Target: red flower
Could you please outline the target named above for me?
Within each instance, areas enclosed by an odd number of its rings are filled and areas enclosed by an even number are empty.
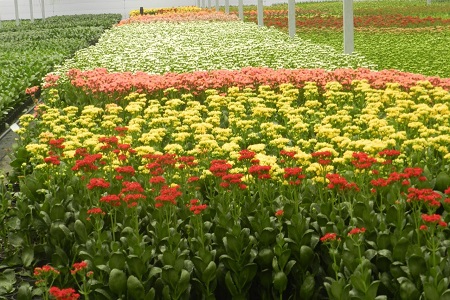
[[[354,152],[352,155],[353,158],[355,158],[352,162],[352,163],[356,168],[361,169],[366,169],[370,168],[373,164],[377,163],[377,160],[375,158],[369,157],[370,156],[366,153],[362,152]]]
[[[284,210],[282,209],[280,209],[276,211],[275,214],[276,217],[280,217],[284,215]]]
[[[425,214],[422,214],[421,217],[424,222],[429,223],[436,223],[436,224],[442,221],[442,216],[438,214],[429,215]]]
[[[442,197],[440,194],[431,189],[427,189],[409,188],[408,191],[409,192],[407,196],[407,202],[420,201],[421,201],[426,204],[433,207],[440,207],[441,205],[440,201]]]
[[[244,174],[237,173],[235,174],[228,174],[223,176],[222,178],[223,182],[220,183],[220,186],[225,188],[229,188],[231,184],[232,185],[236,185],[241,189],[246,189],[247,187],[242,181],[243,176],[244,178]]]
[[[326,177],[330,182],[327,186],[328,188],[333,189],[335,188],[340,191],[351,190],[359,191],[360,190],[356,183],[350,183],[342,176],[338,174],[332,174],[330,173],[326,175]]]
[[[270,173],[269,172],[271,168],[271,166],[264,166],[258,165],[254,165],[249,168],[248,172],[252,175],[260,179],[270,179],[271,177]]]
[[[51,139],[49,142],[49,144],[51,147],[52,148],[64,149],[65,147],[65,146],[61,144],[66,140],[63,138],[59,138],[61,139]]]
[[[400,155],[401,153],[400,151],[392,149],[386,149],[378,153],[379,156],[393,157],[393,156],[395,157]]]
[[[238,159],[239,161],[246,160],[252,160],[256,155],[256,153],[247,149],[244,149],[239,152],[240,156]]]
[[[72,288],[60,289],[57,287],[52,287],[49,289],[49,293],[58,300],[75,300],[79,298],[80,296],[80,294],[76,293],[77,292],[73,289]]]
[[[162,207],[166,202],[170,203],[174,205],[176,205],[176,198],[182,195],[182,191],[179,191],[180,186],[177,185],[173,187],[165,186],[163,186],[160,192],[160,195],[156,196],[155,198],[156,204],[155,202],[155,207]]]
[[[303,170],[299,167],[291,167],[293,168],[286,167],[288,168],[284,168],[285,175],[284,173],[283,177],[286,179],[289,179],[289,184],[292,185],[298,185],[302,182],[300,181],[306,177],[306,176],[302,174],[301,174]]]
[[[91,190],[97,187],[100,188],[109,188],[110,186],[110,185],[105,179],[101,178],[92,178],[87,185],[87,187],[90,191]]]
[[[95,208],[97,207],[93,208],[92,208],[87,211],[87,214],[94,215],[103,215],[106,213],[100,208]]]
[[[102,202],[110,204],[112,206],[116,206],[116,207],[121,205],[121,203],[119,195],[113,194],[109,195],[106,195],[101,197],[99,201]]]
[[[424,225],[422,225],[418,228],[423,231],[424,231],[428,230],[428,226]]]
[[[49,275],[57,275],[61,273],[50,265],[45,265],[41,267],[36,267],[33,274],[35,277],[39,277],[43,276],[45,277]]]
[[[214,176],[218,177],[222,177],[228,174],[228,169],[229,171],[232,167],[232,165],[226,162],[228,161],[225,160],[212,160],[210,164],[211,164],[209,169]]]
[[[160,176],[157,176],[150,178],[149,182],[152,184],[164,184],[166,182],[164,177]]]
[[[59,165],[60,165],[60,163],[59,156],[55,155],[52,156],[44,158],[44,162],[48,164]]]
[[[332,157],[332,153],[329,151],[318,151],[320,152],[315,152],[311,153],[311,155],[313,158],[317,158],[318,163],[322,165],[328,165],[331,163],[331,159],[328,159]]]
[[[323,242],[327,242],[336,240],[337,236],[337,234],[335,233],[327,233],[319,239],[321,240],[319,241]]]
[[[86,270],[88,266],[87,262],[83,261],[82,262],[76,263],[73,264],[73,269],[71,270],[71,274],[74,275],[81,271],[82,271]]]
[[[197,199],[193,199],[189,202],[191,203],[187,205],[189,207],[190,211],[194,213],[196,215],[200,214],[201,212],[205,210],[208,206],[207,204],[199,204],[199,200]]]
[[[124,166],[120,167],[114,168],[116,169],[114,170],[123,176],[123,174],[127,174],[131,176],[133,176],[135,175],[135,171],[133,166]]]
[[[200,177],[194,176],[192,176],[188,178],[187,181],[189,183],[196,182],[200,180]]]
[[[358,234],[363,233],[367,230],[363,227],[361,228],[354,228],[349,231],[348,236],[352,236]]]

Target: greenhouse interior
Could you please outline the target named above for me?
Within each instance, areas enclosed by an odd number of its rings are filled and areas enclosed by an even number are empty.
[[[332,0],[317,1],[271,0],[158,0],[150,1],[0,0],[0,299],[38,300],[197,299],[334,299],[393,300],[450,299],[450,0]]]

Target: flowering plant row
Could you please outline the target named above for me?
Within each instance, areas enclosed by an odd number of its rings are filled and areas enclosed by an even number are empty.
[[[226,14],[222,12],[204,11],[200,11],[196,12],[186,12],[178,13],[180,12],[167,13],[163,14],[135,16],[128,19],[123,20],[118,24],[120,25],[135,23],[164,22],[177,22],[200,21],[237,21],[238,17],[233,14]]]
[[[202,9],[198,7],[194,6],[179,6],[181,7],[161,8],[144,9],[143,12],[144,15],[156,15],[169,14],[176,13],[180,14],[185,13],[197,13],[201,11]],[[129,12],[130,17],[135,17],[140,15],[140,10],[133,10]]]
[[[109,71],[104,68],[84,71],[73,69],[61,77],[50,74],[45,78],[44,93],[46,93],[51,89],[58,89],[61,102],[52,105],[86,105],[93,104],[97,106],[103,106],[108,103],[114,102],[134,91],[147,94],[152,97],[164,97],[164,90],[174,88],[181,92],[191,93],[200,97],[206,98],[205,92],[209,89],[217,89],[224,93],[231,87],[246,88],[244,87],[257,88],[263,85],[277,88],[285,82],[289,82],[297,88],[301,89],[310,82],[314,82],[321,93],[325,90],[327,83],[334,81],[339,82],[345,91],[352,89],[352,80],[366,80],[370,87],[385,89],[389,83],[396,83],[401,90],[408,91],[420,81],[427,81],[436,87],[440,87],[448,91],[450,87],[450,79],[401,72],[394,70],[372,71],[368,69],[340,69],[329,71],[322,69],[283,69],[277,70],[266,68],[255,68],[251,67],[238,70],[224,70],[202,71],[190,73],[169,73],[162,75],[139,72],[134,73],[128,72],[118,73]]]
[[[365,67],[370,68],[375,67],[358,54],[350,56],[338,53],[328,47],[319,46],[300,39],[291,39],[283,33],[273,28],[260,28],[255,24],[236,21],[224,22],[209,22],[200,21],[183,23],[169,22],[135,23],[116,27],[105,33],[96,45],[77,52],[74,58],[66,61],[62,67],[57,69],[55,73],[62,74],[73,68],[85,70],[97,68],[105,68],[111,71],[128,71],[135,72],[140,71],[159,74],[171,72],[181,73],[201,70],[234,69],[251,66],[279,68],[314,68],[335,69],[341,67]]]
[[[96,299],[126,297],[130,299],[205,298],[293,297],[303,299],[356,297],[412,299],[448,294],[449,261],[445,253],[448,238],[449,206],[449,92],[423,81],[405,92],[395,83],[381,89],[371,88],[366,81],[354,81],[346,91],[339,82],[329,82],[321,93],[315,83],[308,83],[300,90],[291,84],[282,84],[275,89],[265,86],[255,88],[229,88],[225,93],[215,90],[205,91],[206,99],[168,89],[164,97],[156,99],[144,93],[131,93],[122,101],[108,104],[103,108],[93,106],[53,108],[50,104],[59,102],[58,90],[49,90],[46,105],[39,105],[35,115],[21,117],[22,156],[13,164],[19,168],[26,162],[22,172],[34,171],[22,181],[23,198],[19,202],[10,235],[10,249],[30,249],[40,269],[57,269],[43,279],[38,268],[36,277],[43,281],[38,290],[54,295],[79,294]],[[31,231],[35,237],[34,244],[23,238]]]

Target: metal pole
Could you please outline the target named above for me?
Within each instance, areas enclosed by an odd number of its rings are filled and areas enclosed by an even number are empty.
[[[243,20],[242,21],[244,20],[243,5],[243,0],[239,0],[238,5],[238,9],[239,19]]]
[[[202,8],[205,8],[206,7],[205,0],[202,0]]]
[[[197,7],[200,7],[201,5],[201,1],[199,0],[197,0]]]
[[[262,27],[263,25],[264,27],[263,18],[263,0],[258,0],[257,5],[257,12],[258,26]]]
[[[225,13],[228,14],[229,14],[229,0],[225,0]]]
[[[45,21],[45,7],[44,0],[41,0],[41,5],[42,17],[42,21]]]
[[[30,12],[30,18],[31,22],[34,22],[33,9],[33,5],[32,0],[29,0]]]
[[[212,5],[211,0],[208,0],[208,9],[211,9]]]
[[[295,0],[289,0],[288,5],[288,18],[289,30],[289,34],[291,38],[294,38],[296,33],[296,19],[295,4]]]
[[[215,7],[216,11],[219,11],[220,10],[219,5],[219,0],[215,0]]]
[[[16,24],[18,27],[20,24],[19,15],[18,4],[18,0],[15,0],[14,2],[15,6],[15,10]]]
[[[353,9],[353,0],[343,0],[343,23],[344,45],[344,54],[350,54],[354,52],[354,32]]]

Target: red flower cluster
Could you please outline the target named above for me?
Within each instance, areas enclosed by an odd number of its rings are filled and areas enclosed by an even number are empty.
[[[412,179],[410,178],[416,178],[420,181],[425,181],[426,177],[422,175],[423,169],[421,168],[405,168],[403,172],[401,173],[396,172],[392,172],[387,179],[383,178],[374,179],[370,181],[371,185],[377,187],[385,187],[396,182],[400,182],[405,183],[405,179],[406,180]],[[408,185],[409,185],[409,181],[408,181]]]
[[[102,146],[101,145],[101,150],[109,150],[113,148],[113,145],[117,145],[119,141],[117,137],[113,136],[111,137],[101,137],[97,140],[99,140],[99,142],[106,144]]]
[[[351,156],[355,159],[350,162],[358,169],[369,169],[373,164],[377,163],[377,160],[375,158],[371,157],[366,153],[362,152],[354,152]]]
[[[290,185],[299,185],[301,184],[301,180],[305,178],[306,176],[302,174],[302,168],[298,167],[293,167],[291,168],[287,167],[289,168],[284,168],[284,172],[285,172],[283,176],[286,180],[287,179]]]
[[[59,138],[61,139],[51,139],[49,142],[50,147],[53,149],[64,149],[65,147],[65,146],[61,144],[63,144],[65,140],[64,138]]]
[[[447,227],[447,223],[442,220],[442,216],[438,214],[429,215],[425,214],[422,214],[421,217],[424,222],[428,223],[437,224],[442,227]],[[423,230],[425,229],[419,228]]]
[[[156,208],[162,207],[165,203],[170,203],[174,205],[176,205],[176,198],[182,195],[182,191],[179,191],[180,186],[178,185],[172,187],[166,186],[161,187],[160,195],[156,196],[155,199],[156,202],[155,205]]]
[[[53,267],[49,265],[45,265],[41,267],[35,267],[33,275],[36,277],[45,277],[49,275],[57,275],[61,273]]]
[[[361,228],[356,228],[358,227],[351,229],[348,234],[348,236],[352,236],[358,234],[363,233],[367,230],[363,227]]]
[[[115,171],[119,173],[120,174],[115,176],[115,178],[118,180],[122,180],[124,177],[124,175],[127,175],[131,177],[135,175],[135,170],[133,166],[124,166],[120,167],[115,168]]]
[[[154,184],[164,184],[166,181],[164,177],[162,176],[157,176],[150,178],[149,183]]]
[[[228,161],[225,160],[212,160],[210,164],[210,168],[209,169],[214,176],[222,178],[224,176],[228,174],[228,169],[229,171],[232,167],[232,165],[226,162]]]
[[[79,272],[86,270],[88,266],[87,262],[83,261],[82,262],[76,263],[74,263],[72,267],[71,274],[74,275],[78,273]]]
[[[197,199],[192,199],[188,205],[189,208],[191,212],[192,212],[196,215],[200,214],[201,212],[205,210],[208,206],[207,204],[200,204],[200,201]]]
[[[246,160],[253,160],[253,159],[256,155],[256,153],[247,149],[244,149],[239,152],[240,155],[238,159],[239,161]]]
[[[120,195],[113,194],[109,194],[111,195],[106,195],[101,197],[99,201],[105,203],[107,203],[112,206],[117,207],[121,205],[121,200],[119,196]]]
[[[440,207],[442,203],[438,200],[441,200],[442,196],[438,193],[431,189],[425,188],[426,189],[410,188],[408,189],[407,202],[409,202],[420,201],[430,206],[435,207]]]
[[[139,182],[132,182],[126,181],[122,183],[123,188],[122,188],[119,194],[119,195],[122,199],[127,205],[129,207],[133,207],[137,206],[137,201],[141,199],[146,199],[146,196],[142,193],[144,193],[144,189],[143,188]]]
[[[247,184],[246,186],[242,181],[243,176],[244,178],[244,174],[236,173],[238,174],[227,174],[221,177],[223,181],[220,184],[221,187],[226,188],[230,188],[231,185],[236,185],[241,189],[243,190],[247,188]]]
[[[178,158],[179,163],[180,161],[179,169],[184,169],[186,166],[193,167],[198,165],[198,162],[197,162],[195,157],[193,156],[182,156]]]
[[[335,188],[340,191],[353,190],[358,191],[360,190],[356,183],[350,183],[342,176],[338,174],[334,174],[330,173],[326,175],[326,178],[331,182],[326,186],[331,189],[335,189]]]
[[[60,165],[61,161],[59,160],[59,156],[55,155],[54,155],[44,158],[44,162],[48,164],[56,165]]]
[[[92,215],[104,215],[105,213],[101,208],[97,208],[96,207],[89,209],[87,212],[87,214]]]
[[[248,171],[251,175],[258,178],[259,179],[271,179],[270,170],[271,170],[271,166],[254,165],[250,167]]]
[[[75,300],[79,298],[80,296],[80,294],[76,293],[76,291],[72,288],[60,289],[57,287],[52,287],[49,289],[49,293],[58,300]]]
[[[110,183],[108,183],[105,179],[101,178],[91,178],[88,184],[87,183],[87,187],[89,190],[93,190],[95,188],[105,188],[105,189],[110,187]]]
[[[391,164],[392,164],[392,160],[401,154],[401,152],[397,150],[391,149],[386,149],[384,150],[379,152],[378,155],[384,158],[385,158],[385,160],[382,164],[386,165]]]
[[[318,151],[320,152],[315,152],[311,153],[312,158],[316,158],[318,163],[322,165],[329,165],[332,161],[330,158],[333,156],[331,152],[329,151]]]
[[[337,234],[335,233],[327,233],[319,239],[321,240],[319,241],[326,243],[324,242],[329,242],[333,241],[337,239]]]
[[[150,163],[146,164],[146,168],[150,170],[150,173],[154,176],[158,176],[163,174],[165,169],[175,166],[177,162],[176,158],[175,160],[176,155],[174,154],[166,153],[168,154],[151,154],[145,155],[142,157],[150,160]]]
[[[71,168],[74,171],[82,170],[86,172],[98,170],[98,166],[94,164],[98,161],[102,159],[102,154],[88,154],[86,153],[81,160],[76,160],[75,166]]]

